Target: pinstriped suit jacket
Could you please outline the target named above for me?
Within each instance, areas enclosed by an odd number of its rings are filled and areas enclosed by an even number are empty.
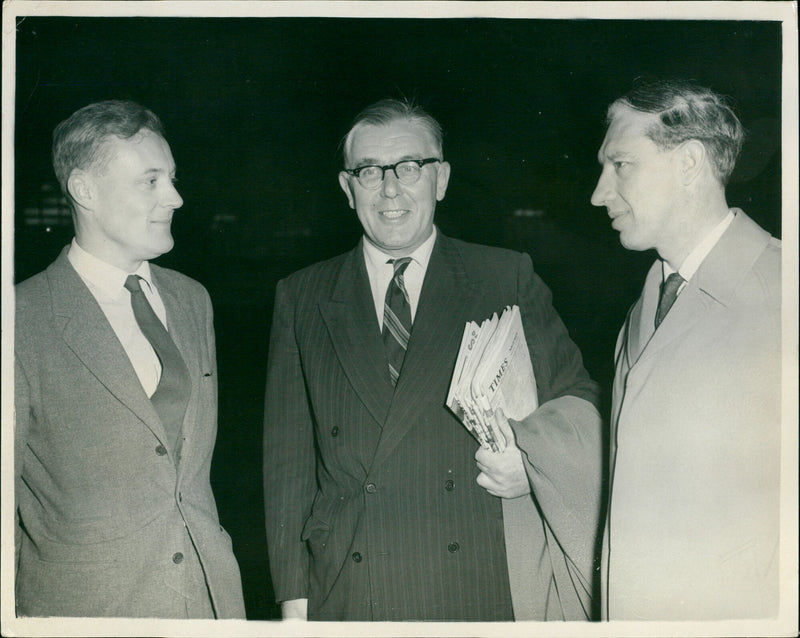
[[[167,310],[168,328],[188,367],[192,388],[183,426],[184,443],[179,464],[174,460],[164,427],[102,310],[68,260],[66,248],[51,266],[16,287],[15,370],[15,480],[18,523],[16,530],[17,567],[16,594],[18,614],[36,616],[185,617],[210,595],[216,617],[245,617],[240,575],[227,532],[220,526],[208,476],[217,428],[216,357],[211,302],[203,286],[177,272],[151,265],[151,274]]]
[[[564,394],[594,400],[597,389],[584,370],[579,352],[551,305],[551,295],[524,254],[466,243],[439,234],[429,263],[401,376],[394,391],[391,385],[361,247],[305,269],[278,283],[267,374],[264,449],[265,510],[270,563],[277,600],[309,598],[309,619],[358,620],[511,620],[512,616],[500,501],[476,485],[475,441],[444,405],[465,322],[482,320],[512,304],[519,304],[537,379],[540,404]]]

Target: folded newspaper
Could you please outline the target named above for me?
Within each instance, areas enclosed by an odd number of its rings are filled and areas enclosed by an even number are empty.
[[[495,413],[498,408],[502,409],[506,417],[520,421],[538,407],[536,383],[518,306],[506,307],[500,318],[495,312],[490,319],[485,319],[479,327],[474,321],[466,324],[446,403],[448,407],[466,427],[482,446],[498,451],[505,449],[505,441],[495,420]]]

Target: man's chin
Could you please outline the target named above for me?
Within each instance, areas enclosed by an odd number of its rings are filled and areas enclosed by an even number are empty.
[[[628,250],[635,251],[643,251],[649,249],[649,247],[644,245],[640,242],[624,233],[620,233],[620,242],[623,247]]]
[[[174,241],[171,236],[167,239],[162,240],[158,244],[153,246],[152,249],[153,256],[147,259],[155,259],[160,256],[170,252],[174,246]]]

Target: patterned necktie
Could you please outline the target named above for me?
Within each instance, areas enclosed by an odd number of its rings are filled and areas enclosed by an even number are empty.
[[[123,286],[131,292],[131,300],[134,316],[142,332],[152,346],[162,365],[160,381],[154,393],[150,398],[164,425],[168,438],[177,458],[182,425],[191,389],[191,385],[187,367],[177,347],[164,326],[151,307],[141,288],[138,275],[129,275]]]
[[[661,283],[660,299],[655,318],[655,327],[658,328],[677,298],[678,290],[685,280],[676,272],[669,275],[666,281]]]
[[[389,365],[390,381],[395,386],[401,370],[411,330],[411,316],[409,300],[404,281],[404,273],[411,260],[409,257],[388,261],[394,265],[394,275],[388,286],[385,299],[382,337],[384,342]]]

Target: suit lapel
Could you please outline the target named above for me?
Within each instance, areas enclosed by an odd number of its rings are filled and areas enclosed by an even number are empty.
[[[401,374],[391,402],[391,406],[373,464],[380,464],[391,452],[429,406],[428,402],[420,400],[445,379],[450,380],[464,329],[465,321],[476,302],[473,287],[468,278],[459,255],[447,237],[439,234],[426,273],[419,303]],[[444,407],[446,396],[446,387],[440,401]]]
[[[392,389],[388,379],[388,366],[378,325],[369,282],[364,261],[362,246],[360,242],[346,257],[337,279],[330,301],[320,303],[320,311],[328,329],[329,335],[338,359],[350,383],[356,393],[378,423],[383,425],[392,399]]]
[[[628,320],[629,334],[627,345],[627,359],[632,367],[636,363],[654,335],[654,320],[660,292],[660,283],[662,279],[662,271],[661,262],[657,260],[648,271],[642,293],[640,297],[630,311]]]
[[[702,318],[714,302],[700,291],[692,282],[688,282],[659,327],[652,335],[641,354],[637,363],[647,360],[691,330]],[[649,319],[652,323],[653,316]]]
[[[648,273],[642,297],[632,315],[632,335],[629,354],[633,363],[647,359],[692,329],[711,308],[729,303],[742,279],[763,252],[770,236],[740,210],[736,210],[736,217],[715,246],[703,261],[695,275],[688,282],[658,329],[653,332],[653,321],[658,301],[660,283],[662,279],[661,263],[657,261]]]
[[[137,415],[162,443],[167,440],[163,426],[151,402],[144,391],[126,353],[96,300],[68,261],[66,248],[58,258],[47,270],[51,290],[54,314],[57,318],[57,325],[62,326],[62,337],[65,343],[108,391]]]

